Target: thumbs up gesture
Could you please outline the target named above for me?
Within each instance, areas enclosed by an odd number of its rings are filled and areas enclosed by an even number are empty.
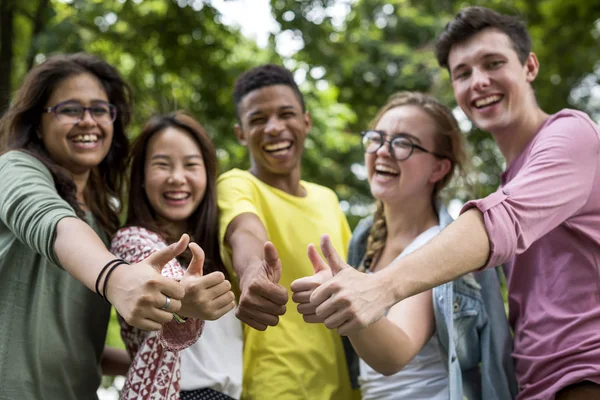
[[[321,237],[321,248],[333,277],[313,290],[310,296],[310,304],[317,320],[322,320],[329,329],[336,329],[340,335],[347,335],[354,333],[375,322],[383,316],[389,303],[385,298],[389,297],[389,288],[386,287],[385,276],[381,274],[367,274],[357,271],[344,262],[334,249],[327,234]]]
[[[313,275],[298,279],[292,282],[291,289],[293,293],[292,300],[298,304],[297,309],[299,313],[303,315],[303,319],[309,323],[322,323],[324,319],[320,319],[316,314],[316,306],[310,304],[310,297],[313,291],[321,285],[333,277],[332,271],[328,264],[324,261],[318,253],[314,245],[312,243],[308,245],[308,257],[312,264],[314,271]]]
[[[190,242],[189,247],[192,253],[193,257],[183,277],[180,282],[185,290],[185,295],[182,301],[182,305],[178,314],[187,317],[191,317],[203,320],[216,320],[234,308],[235,304],[235,297],[231,290],[231,283],[225,279],[224,273],[217,271],[203,276],[203,269],[205,257],[204,252],[198,244]]]
[[[159,330],[163,324],[172,320],[174,312],[179,310],[185,294],[184,287],[178,282],[161,275],[162,268],[171,260],[185,251],[189,242],[189,235],[183,234],[179,241],[165,248],[155,252],[140,262],[129,266],[123,266],[116,268],[108,283],[105,295],[128,324],[143,330]]]
[[[264,331],[269,326],[276,326],[279,321],[279,316],[285,314],[288,297],[288,292],[283,286],[279,285],[282,269],[281,263],[277,251],[272,243],[267,241],[263,247],[264,259],[253,258],[249,263],[240,277],[240,288],[241,292],[239,306],[236,315],[241,321],[258,330]]]

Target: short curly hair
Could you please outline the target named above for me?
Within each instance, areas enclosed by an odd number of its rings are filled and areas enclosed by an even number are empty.
[[[233,99],[236,113],[236,117],[240,120],[239,110],[239,106],[244,97],[249,93],[255,90],[274,85],[285,85],[290,87],[294,92],[304,112],[306,111],[305,103],[303,95],[300,91],[295,81],[291,72],[282,66],[273,64],[266,64],[251,69],[242,74],[235,82],[233,94]]]
[[[515,16],[505,15],[488,8],[475,6],[462,9],[446,26],[438,38],[435,50],[436,55],[439,65],[444,68],[449,68],[448,61],[450,50],[455,44],[462,43],[481,31],[488,28],[494,28],[500,30],[508,36],[512,43],[521,63],[524,64],[531,50],[531,39],[524,24]]]

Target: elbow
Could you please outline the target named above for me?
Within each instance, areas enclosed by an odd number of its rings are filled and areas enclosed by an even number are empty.
[[[397,373],[403,369],[406,363],[401,362],[397,362],[389,361],[391,362],[381,363],[377,365],[372,365],[372,368],[379,373],[385,376],[391,376]]]

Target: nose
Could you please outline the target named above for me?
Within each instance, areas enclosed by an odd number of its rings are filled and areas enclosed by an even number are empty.
[[[489,86],[490,82],[488,74],[484,71],[475,67],[472,72],[471,79],[471,86],[473,90],[481,90]]]
[[[382,144],[376,152],[377,156],[382,157],[391,157],[391,144],[388,140],[384,140]]]
[[[184,172],[182,168],[174,168],[169,176],[167,180],[167,183],[176,185],[180,185],[184,183],[185,181]]]
[[[275,116],[271,118],[270,117],[265,127],[265,133],[266,133],[270,135],[277,135],[283,131],[284,129],[284,125],[280,118],[276,116]]]
[[[88,125],[92,126],[98,124],[92,116],[91,111],[90,109],[84,109],[82,114],[81,119],[78,123],[80,125]]]

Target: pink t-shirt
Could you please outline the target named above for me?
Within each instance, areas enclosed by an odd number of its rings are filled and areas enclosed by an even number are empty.
[[[467,203],[461,212],[476,206],[483,214],[490,241],[491,252],[487,267],[505,263],[508,274],[509,319],[514,331],[514,355],[517,377],[521,391],[516,399],[553,399],[557,391],[566,386],[584,380],[600,383],[600,128],[583,112],[565,109],[549,117],[519,156],[509,166],[502,176],[502,186],[494,193],[483,199]]]

